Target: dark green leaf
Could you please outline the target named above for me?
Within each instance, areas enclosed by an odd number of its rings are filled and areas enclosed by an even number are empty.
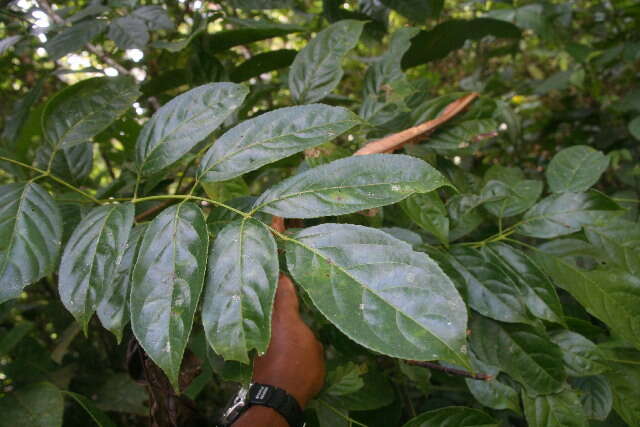
[[[538,318],[564,325],[562,306],[553,284],[540,267],[525,253],[506,244],[497,243],[486,246],[485,250],[493,254],[492,261],[500,264],[502,268],[506,270],[517,284],[523,295],[525,304],[530,312]]]
[[[116,427],[116,425],[103,411],[99,409],[93,401],[86,397],[82,395],[73,392],[67,391],[63,391],[64,394],[73,398],[90,416],[93,421],[100,427]]]
[[[264,52],[253,56],[236,67],[230,73],[232,82],[242,82],[258,76],[265,73],[288,67],[293,61],[298,51],[287,49],[281,49],[279,50]]]
[[[555,332],[550,339],[561,348],[566,372],[569,376],[579,377],[590,376],[599,374],[605,371],[606,367],[601,362],[603,357],[599,349],[594,343],[578,333],[566,330]]]
[[[61,391],[51,383],[43,382],[41,383],[35,383],[8,393],[0,400],[0,412],[2,415],[2,421],[5,425],[13,427],[62,427],[64,407],[64,402]]]
[[[151,43],[151,46],[158,48],[167,50],[173,53],[179,52],[187,47],[195,37],[206,30],[208,24],[207,20],[200,17],[200,15],[196,15],[196,18],[191,33],[185,38],[173,41],[158,40]]]
[[[229,3],[235,8],[246,10],[253,10],[274,9],[287,8],[291,6],[292,0],[229,0]]]
[[[141,173],[145,175],[156,173],[176,162],[192,148],[215,130],[233,111],[241,105],[248,92],[246,87],[231,83],[211,83],[193,89],[174,98],[168,103],[159,109],[145,125],[140,133],[136,143],[136,164]]]
[[[467,40],[479,40],[489,35],[499,38],[520,38],[520,31],[514,24],[490,18],[477,18],[470,20],[462,20],[450,19],[438,25],[431,30],[423,31],[412,39],[410,48],[404,56],[402,64],[405,69],[443,58],[453,51],[462,47]]]
[[[75,84],[57,93],[47,104],[43,113],[43,132],[48,143],[56,150],[89,141],[96,135],[104,130],[127,110],[140,95],[138,88],[133,78],[127,77],[105,78],[88,79]]]
[[[149,6],[143,6],[138,8],[133,11],[132,15],[144,21],[149,30],[173,30],[174,25],[166,10],[162,6],[154,5]]]
[[[213,208],[207,218],[207,224],[210,234],[213,236],[217,235],[220,231],[230,223],[236,220],[242,219],[242,216],[228,209],[221,207]],[[233,199],[225,203],[229,206],[244,212],[250,212],[256,198],[248,196]],[[257,213],[253,218],[265,223],[271,223],[271,216],[263,213]]]
[[[327,397],[327,399],[334,405],[341,408],[352,411],[370,411],[385,407],[393,403],[395,396],[393,385],[382,372],[376,372],[371,370],[361,377],[364,382],[363,387],[354,392],[333,398]]]
[[[50,164],[52,173],[57,176],[74,183],[80,182],[89,175],[93,167],[93,144],[89,143],[82,143],[54,152],[50,145],[41,145],[36,154],[36,163],[39,168],[47,170]],[[55,156],[53,160],[51,158],[52,154]]]
[[[488,141],[495,136],[499,124],[493,119],[480,119],[476,120],[467,120],[437,133],[428,139],[426,143],[408,149],[417,153],[422,150],[447,156],[456,155],[470,155],[482,148],[483,141]]]
[[[147,226],[145,223],[134,227],[129,236],[122,258],[116,268],[116,272],[112,281],[106,284],[102,298],[97,307],[97,314],[103,326],[114,334],[120,343],[124,327],[129,321],[129,299],[131,284],[131,275],[133,268],[143,236]]]
[[[112,21],[109,27],[108,37],[115,42],[118,47],[123,50],[136,48],[140,49],[144,49],[149,41],[149,33],[145,21],[134,16],[130,15],[128,16],[121,17]]]
[[[361,376],[362,372],[361,367],[352,362],[346,364],[337,366],[335,369],[328,371],[323,393],[329,396],[338,397],[356,392],[364,386],[364,382]]]
[[[611,360],[608,364],[611,370],[605,373],[613,392],[613,406],[615,410],[624,420],[628,426],[635,426],[640,424],[640,401],[637,397],[638,390],[640,390],[640,366],[637,364],[640,359],[640,353],[636,352],[631,352],[627,355],[625,351],[614,351],[610,356]]]
[[[101,206],[93,209],[81,220],[68,241],[63,253],[59,273],[59,291],[61,301],[86,331],[88,323],[105,293],[113,284],[115,278],[117,267],[122,258],[127,243],[134,218],[134,206],[128,203]]]
[[[438,17],[444,5],[444,0],[382,0],[383,4],[399,13],[409,19],[416,22],[422,23],[428,19],[434,19]]]
[[[277,285],[279,267],[276,244],[269,230],[261,223],[252,219],[245,219],[231,222],[219,232],[213,245],[209,257],[202,317],[207,340],[217,354],[228,360],[235,360],[249,364],[248,352],[254,349],[260,354],[266,352],[271,336],[271,318],[273,302]]]
[[[572,385],[579,391],[581,403],[586,414],[589,418],[601,420],[605,420],[608,416],[612,408],[613,402],[613,394],[606,376],[591,376],[575,379],[571,381]]]
[[[521,324],[507,324],[496,322],[480,316],[474,316],[470,326],[471,332],[471,344],[474,354],[484,362],[499,369],[506,373],[519,382],[532,394],[546,394],[560,391],[564,385],[565,373],[562,361],[562,351],[546,335],[530,326]]]
[[[203,157],[198,172],[200,179],[204,181],[225,181],[286,157],[332,140],[360,123],[360,119],[354,114],[343,108],[318,104],[283,108],[266,113],[237,125],[220,137]]]
[[[577,394],[572,390],[568,389],[556,394],[541,395],[532,397],[523,392],[523,399],[525,415],[527,422],[530,427],[588,427],[588,421]]]
[[[485,185],[482,191],[482,197],[488,200],[484,206],[490,213],[500,218],[514,216],[526,211],[536,202],[542,193],[543,185],[542,181],[532,180],[524,180],[507,182],[492,180]]]
[[[57,205],[45,190],[36,183],[16,183],[0,186],[0,303],[18,297],[25,287],[52,272],[57,262],[61,246],[62,230],[62,220]]]
[[[285,180],[265,192],[256,202],[256,209],[278,216],[292,218],[311,218],[346,214],[396,203],[416,193],[427,193],[447,184],[446,179],[438,171],[422,160],[404,155],[375,154],[363,156],[353,156],[331,162],[306,171]]]
[[[550,189],[553,193],[562,193],[571,192],[576,193],[585,191],[597,182],[602,174],[607,169],[609,162],[609,158],[604,155],[599,151],[587,146],[581,145],[577,145],[563,150],[554,156],[547,169],[546,174]]]
[[[466,247],[457,247],[452,249],[451,253],[453,256],[445,259],[458,274],[457,280],[461,288],[465,289],[469,306],[482,315],[504,322],[512,322],[532,323],[533,319],[527,309],[522,289],[513,280],[495,261],[490,259],[490,253],[486,251],[480,251]]]
[[[476,400],[484,406],[500,410],[509,409],[520,414],[520,405],[518,393],[512,387],[496,378],[493,379],[488,381],[469,379],[465,380],[469,390]]]
[[[287,261],[289,270],[294,278],[306,291],[317,308],[344,333],[359,344],[381,353],[396,357],[417,360],[444,360],[467,366],[466,349],[466,309],[452,282],[426,254],[413,251],[409,245],[375,229],[347,224],[324,224],[299,231],[287,244]]]
[[[5,121],[4,128],[0,137],[11,145],[11,146],[16,143],[18,138],[20,135],[22,128],[26,121],[35,104],[40,97],[43,85],[43,80],[40,80],[31,90],[14,104],[10,115]]]
[[[149,413],[149,408],[144,405],[148,398],[148,394],[144,386],[138,384],[132,379],[128,373],[111,374],[105,383],[95,390],[95,395],[96,405],[104,411],[108,411],[129,413],[147,417]]]
[[[241,27],[240,28],[220,31],[206,36],[206,43],[210,48],[212,53],[225,51],[234,46],[245,45],[258,41],[276,37],[281,37],[293,33],[305,31],[304,27],[288,24],[275,23],[266,21],[246,20],[228,18],[226,19]]]
[[[612,212],[621,209],[618,205],[606,196],[596,191],[590,191],[585,193],[565,193],[551,195],[543,199],[535,205],[526,213],[517,230],[521,234],[532,237],[549,238],[570,234],[579,231],[583,225],[600,225]]]
[[[403,427],[498,427],[498,421],[481,411],[476,409],[464,407],[446,407],[426,412],[421,414],[407,422]]]
[[[628,125],[628,129],[631,134],[636,140],[640,140],[640,115],[632,120],[631,120]]]
[[[341,61],[348,52],[356,46],[365,23],[361,21],[349,20],[342,20],[326,28],[317,34],[297,55],[291,67],[289,74],[289,89],[294,100],[300,104],[305,104],[315,102],[324,98],[338,85],[343,75]]]
[[[640,275],[640,225],[637,223],[616,218],[607,223],[597,227],[593,226],[588,226],[584,227],[585,234],[591,244],[600,249],[605,253],[608,261],[620,267],[637,276]]]
[[[16,324],[0,338],[0,356],[8,355],[25,336],[34,329],[36,325],[34,323],[27,321],[23,321]]]
[[[443,245],[448,245],[449,229],[449,220],[447,216],[447,211],[436,191],[425,194],[416,194],[403,200],[400,205],[405,214],[415,223],[424,230],[434,235]]]
[[[107,28],[107,23],[105,20],[93,19],[88,19],[77,23],[70,27],[64,29],[55,36],[47,41],[44,46],[51,60],[56,60],[64,56],[69,53],[82,49],[86,43],[90,42]]]
[[[135,336],[148,355],[167,375],[174,388],[178,391],[178,377],[182,359],[193,323],[194,315],[203,286],[208,246],[208,235],[203,214],[194,203],[182,203],[165,210],[154,219],[145,232],[132,275],[131,292],[131,325]]]
[[[632,344],[640,349],[640,312],[637,308],[640,303],[640,278],[619,270],[595,271],[585,271],[578,268],[569,262],[557,257],[539,252],[534,255],[556,284],[567,291],[594,316],[600,319],[610,328]]]

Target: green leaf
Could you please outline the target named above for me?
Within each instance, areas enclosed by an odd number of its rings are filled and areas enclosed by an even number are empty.
[[[537,251],[535,258],[553,279],[556,284],[568,292],[591,314],[599,319],[615,332],[635,346],[640,349],[640,313],[637,308],[640,303],[640,278],[619,270],[607,270],[583,271],[569,262],[557,257]]]
[[[630,355],[625,355],[623,351],[617,350],[611,356],[612,360],[608,364],[611,369],[605,373],[613,392],[613,405],[614,409],[629,426],[637,426],[640,422],[640,401],[637,397],[638,390],[640,389],[640,366],[637,364],[640,359],[640,353],[632,351]]]
[[[66,88],[55,95],[47,104],[43,113],[42,123],[44,136],[50,145],[56,150],[78,144],[85,143],[104,130],[126,111],[131,107],[140,94],[133,78],[124,76],[113,78],[108,77],[87,79]]]
[[[398,227],[382,227],[378,229],[396,238],[409,244],[415,248],[415,247],[423,244],[424,242],[420,234],[410,230]]]
[[[62,427],[64,407],[64,400],[60,391],[53,384],[46,382],[41,383],[35,383],[8,393],[0,400],[0,411],[3,421],[7,426],[16,427]]]
[[[596,375],[605,371],[606,367],[601,362],[603,356],[597,346],[591,341],[579,334],[568,330],[563,330],[555,333],[551,336],[551,340],[560,347],[563,353],[563,360],[567,374],[574,377],[580,377]]]
[[[317,104],[283,108],[266,113],[237,125],[222,135],[203,157],[198,172],[199,180],[212,182],[228,180],[304,150],[330,141],[360,123],[360,119],[355,114],[343,108]]]
[[[116,373],[110,375],[106,382],[95,389],[95,395],[96,405],[104,411],[127,413],[143,416],[148,416],[150,410],[145,404],[149,397],[145,387],[135,382],[128,373]]]
[[[281,49],[272,51],[260,53],[248,59],[236,67],[230,72],[232,82],[242,82],[266,73],[287,67],[292,63],[298,51],[287,49]]]
[[[231,113],[241,105],[248,93],[248,89],[243,86],[231,83],[211,83],[193,89],[176,97],[160,108],[144,126],[138,137],[136,144],[136,164],[140,172],[144,175],[149,175],[159,172],[177,161],[196,145],[214,131]]]
[[[294,33],[306,31],[304,27],[296,25],[276,23],[267,21],[261,21],[250,19],[245,20],[228,17],[224,20],[232,22],[241,28],[220,31],[210,34],[205,37],[206,43],[210,48],[211,53],[223,52],[234,46],[243,45],[247,45],[254,42],[275,37],[282,37]]]
[[[64,29],[59,33],[47,41],[44,46],[51,60],[56,61],[67,54],[81,49],[104,31],[107,27],[107,21],[96,19],[82,20],[70,27]]]
[[[551,195],[543,199],[531,208],[525,215],[517,229],[518,233],[531,237],[544,238],[551,238],[574,233],[578,231],[585,225],[597,225],[603,223],[610,211],[615,211],[621,209],[618,205],[605,195],[595,191],[591,191],[584,193],[565,193]]]
[[[335,369],[328,371],[323,394],[330,396],[339,397],[357,392],[359,390],[364,386],[364,382],[361,376],[362,374],[361,367],[352,362],[346,364],[337,366]]]
[[[466,309],[452,282],[426,254],[413,251],[409,245],[378,230],[365,227],[345,224],[323,224],[297,232],[286,246],[288,268],[293,277],[305,290],[316,307],[345,334],[358,343],[375,351],[395,357],[416,360],[444,360],[468,367],[466,353]]]
[[[422,23],[428,19],[436,19],[440,14],[444,5],[444,0],[382,0],[383,4],[399,13],[412,21]]]
[[[63,253],[59,273],[59,287],[60,299],[67,309],[82,326],[86,334],[88,323],[104,295],[106,290],[111,287],[116,276],[117,267],[122,258],[134,220],[134,208],[131,203],[106,205],[95,208],[86,215],[77,226],[69,239]]]
[[[568,389],[556,394],[541,395],[532,397],[523,392],[523,398],[525,417],[530,427],[588,427],[588,422],[580,401],[577,395],[573,390]]]
[[[9,143],[9,147],[14,147],[16,144],[21,133],[23,127],[26,123],[29,116],[35,109],[35,104],[41,96],[44,80],[39,80],[29,92],[14,103],[10,114],[5,120],[3,130],[1,134],[1,139]]]
[[[117,266],[113,280],[106,284],[102,298],[97,307],[97,314],[103,326],[114,334],[118,342],[121,342],[124,327],[129,321],[129,298],[131,286],[131,275],[133,268],[143,236],[147,226],[146,224],[141,224],[133,228],[129,236],[122,258]]]
[[[17,183],[0,186],[0,303],[18,297],[25,287],[52,272],[58,260],[61,245],[62,231],[62,220],[57,205],[45,190],[36,183]]]
[[[508,324],[496,322],[480,316],[474,316],[470,325],[471,333],[471,338],[470,342],[475,355],[484,362],[506,373],[519,382],[532,394],[546,394],[560,391],[564,385],[565,373],[562,361],[562,351],[546,335],[530,326],[521,324]]]
[[[311,218],[346,214],[396,203],[416,193],[427,193],[447,184],[446,179],[438,171],[422,160],[404,155],[382,154],[361,156],[353,156],[331,162],[306,171],[284,180],[264,193],[256,202],[255,209],[286,218]]]
[[[297,55],[291,67],[289,74],[289,89],[294,100],[299,104],[305,104],[315,102],[324,98],[338,85],[343,75],[341,62],[348,52],[356,46],[364,26],[365,22],[352,20],[341,20],[319,32]]]
[[[271,336],[271,319],[273,303],[277,286],[279,267],[276,243],[269,230],[261,223],[252,219],[244,219],[231,222],[219,232],[213,245],[209,257],[202,317],[207,340],[217,354],[228,360],[235,360],[249,364],[248,352],[254,349],[260,354],[266,352]]]
[[[401,64],[405,69],[443,58],[453,51],[462,48],[466,40],[479,40],[489,35],[499,38],[509,38],[518,39],[521,35],[520,31],[514,24],[490,18],[477,18],[469,20],[450,19],[436,26],[432,30],[422,31],[412,39],[410,48],[404,56]]]
[[[116,427],[116,424],[110,419],[108,415],[98,408],[94,402],[88,398],[82,395],[73,392],[67,391],[63,391],[64,394],[74,399],[90,416],[97,426],[102,427]]]
[[[483,144],[495,137],[498,127],[498,122],[493,119],[479,119],[475,120],[467,120],[438,132],[428,139],[427,143],[407,148],[411,151],[418,153],[422,151],[433,152],[444,156],[461,155],[470,155],[482,148]]]
[[[9,355],[12,351],[22,340],[28,334],[34,329],[36,325],[29,321],[22,321],[13,325],[11,329],[6,332],[0,339],[0,356]]]
[[[124,50],[133,48],[144,49],[149,41],[149,33],[145,21],[129,14],[128,16],[118,18],[112,21],[109,26],[108,37],[116,43],[117,47]]]
[[[143,6],[135,9],[131,15],[144,21],[149,30],[153,31],[156,30],[174,30],[174,25],[166,10],[162,6],[154,5],[149,6]]]
[[[407,198],[400,203],[402,209],[412,221],[426,231],[434,235],[443,245],[448,245],[449,229],[449,220],[447,216],[447,211],[437,192],[433,191],[426,194],[415,194]]]
[[[485,185],[482,191],[482,197],[488,200],[483,206],[492,214],[501,218],[514,216],[526,211],[536,202],[542,193],[543,185],[542,181],[532,180],[524,180],[507,182],[492,180]]]
[[[256,10],[288,8],[291,6],[292,0],[229,0],[229,3],[235,8],[246,10]]]
[[[179,390],[178,379],[182,359],[190,334],[197,305],[203,286],[208,246],[208,235],[202,211],[194,203],[182,203],[166,209],[153,220],[145,232],[132,275],[131,294],[131,321],[132,329],[138,341],[149,356],[166,374],[175,390]]]
[[[207,218],[207,224],[209,232],[212,236],[216,235],[231,222],[242,219],[242,216],[228,209],[221,207],[217,207],[212,209]],[[255,197],[248,196],[233,199],[225,203],[229,206],[244,212],[250,212],[253,205],[256,199]],[[257,213],[253,218],[270,225],[271,220],[271,216],[263,213]]]
[[[513,322],[532,323],[533,320],[527,309],[522,291],[519,286],[495,261],[490,259],[490,251],[480,251],[467,247],[456,247],[451,250],[451,257],[445,257],[444,261],[459,274],[455,275],[448,273],[455,278],[461,288],[465,289],[469,306],[482,315],[504,322]]]
[[[42,169],[47,170],[50,163],[51,165],[51,172],[55,175],[68,181],[74,183],[78,183],[88,176],[93,167],[93,144],[89,143],[80,143],[54,152],[51,146],[45,144],[41,145],[36,153],[36,165]],[[53,160],[50,159],[53,154]]]
[[[549,185],[551,191],[555,193],[562,193],[571,192],[576,193],[585,191],[597,182],[602,174],[607,169],[609,162],[609,158],[599,151],[587,146],[579,145],[564,149],[555,155],[551,161],[546,171],[546,175]]]
[[[509,409],[520,414],[520,406],[518,393],[512,387],[496,378],[486,381],[470,379],[466,379],[466,383],[469,390],[475,399],[484,406],[500,410]]]
[[[480,410],[471,408],[451,406],[430,411],[421,414],[407,422],[403,427],[498,427],[498,421]]]
[[[640,275],[640,225],[637,223],[617,218],[599,226],[588,226],[584,227],[585,234],[590,243],[604,252],[608,261],[620,267],[637,276]]]
[[[640,116],[638,116],[631,120],[628,125],[628,129],[630,133],[635,139],[640,141]]]
[[[501,243],[497,243],[486,246],[484,250],[493,254],[492,260],[500,265],[513,279],[517,284],[523,295],[526,306],[533,315],[541,319],[560,324],[564,324],[564,315],[561,303],[553,284],[541,268],[525,253],[511,246]]]
[[[378,372],[370,370],[361,377],[364,383],[363,387],[351,393],[332,398],[327,396],[326,399],[330,401],[332,405],[352,411],[369,411],[379,409],[387,406],[393,403],[395,396],[393,385],[382,372]]]
[[[157,48],[164,49],[170,52],[175,53],[180,51],[186,48],[196,36],[203,32],[207,29],[208,22],[207,19],[202,18],[200,14],[196,14],[196,18],[194,20],[194,24],[191,32],[187,37],[173,41],[158,40],[151,43],[151,46]]]
[[[600,420],[605,420],[611,411],[613,403],[613,394],[607,378],[601,375],[596,376],[590,376],[581,378],[577,378],[571,381],[572,385],[578,390],[584,411],[589,418]]]

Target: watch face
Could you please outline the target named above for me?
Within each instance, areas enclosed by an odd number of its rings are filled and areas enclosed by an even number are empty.
[[[249,389],[248,387],[242,387],[238,392],[229,402],[223,411],[220,421],[220,424],[223,426],[229,425],[235,421],[242,413],[246,407],[246,400]]]

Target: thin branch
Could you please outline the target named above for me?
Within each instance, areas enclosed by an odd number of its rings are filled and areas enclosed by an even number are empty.
[[[486,374],[478,373],[473,373],[464,370],[443,366],[435,362],[431,362],[410,360],[406,360],[405,362],[410,365],[419,366],[441,371],[452,375],[461,376],[472,379],[478,380],[489,381],[494,379],[494,376]]]
[[[354,155],[361,155],[392,152],[400,148],[405,144],[414,140],[419,137],[424,137],[435,130],[436,128],[450,120],[461,112],[470,105],[480,94],[474,92],[459,99],[448,105],[436,119],[427,121],[421,124],[372,142],[359,149]]]

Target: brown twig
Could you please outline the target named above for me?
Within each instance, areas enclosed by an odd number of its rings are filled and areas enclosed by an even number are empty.
[[[450,120],[461,112],[475,99],[480,95],[474,92],[459,99],[448,105],[436,119],[427,121],[421,124],[372,142],[359,149],[354,155],[361,155],[392,152],[400,148],[405,144],[414,140],[419,137],[423,137],[432,132],[438,127]]]
[[[441,371],[452,375],[461,376],[472,379],[478,380],[489,381],[494,379],[494,376],[486,374],[479,373],[475,374],[464,370],[443,366],[435,362],[431,362],[410,360],[406,360],[405,362],[410,365],[419,366]]]

